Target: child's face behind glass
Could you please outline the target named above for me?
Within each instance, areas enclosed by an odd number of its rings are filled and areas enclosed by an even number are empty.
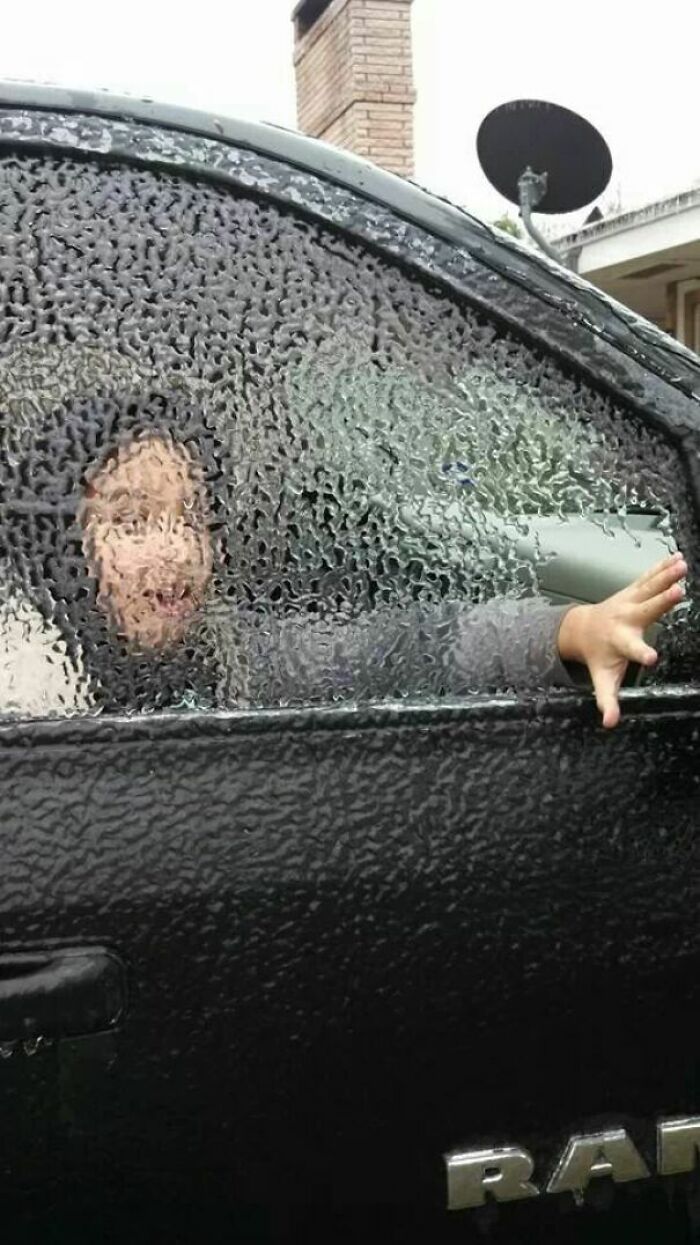
[[[156,652],[169,649],[185,636],[204,599],[212,571],[211,537],[206,524],[201,469],[184,449],[154,434],[122,448],[94,475],[86,489],[81,514],[86,555],[98,583],[98,603],[125,640],[139,649]]]

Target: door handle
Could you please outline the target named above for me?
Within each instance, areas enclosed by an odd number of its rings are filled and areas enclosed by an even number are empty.
[[[41,1036],[54,1039],[83,1036],[116,1028],[124,1013],[126,998],[126,975],[124,966],[117,956],[103,947],[16,952],[0,954],[0,1041],[10,1041]]]

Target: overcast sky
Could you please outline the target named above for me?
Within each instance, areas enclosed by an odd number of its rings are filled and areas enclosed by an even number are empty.
[[[481,116],[506,99],[534,96],[549,99],[584,113],[605,135],[613,153],[614,169],[610,195],[621,195],[623,207],[632,206],[700,182],[700,72],[697,66],[700,7],[698,0],[672,0],[646,5],[630,0],[529,0],[413,0],[415,78],[419,97],[416,112],[416,179],[491,220],[507,206],[486,184],[475,158],[475,136]],[[27,79],[134,93],[235,116],[295,125],[291,11],[294,0],[201,0],[184,7],[179,17],[172,0],[124,0],[100,5],[91,0],[29,0],[23,5],[6,4],[0,46],[0,78]]]

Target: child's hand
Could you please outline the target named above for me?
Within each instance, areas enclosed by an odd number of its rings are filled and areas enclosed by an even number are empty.
[[[598,604],[575,606],[565,614],[560,627],[558,643],[561,660],[578,662],[587,666],[592,680],[598,707],[603,717],[603,727],[610,728],[616,726],[620,717],[618,695],[629,661],[651,668],[657,660],[657,652],[644,641],[644,632],[667,613],[683,598],[684,590],[679,582],[687,573],[687,566],[681,554],[677,553],[652,567],[628,587]]]

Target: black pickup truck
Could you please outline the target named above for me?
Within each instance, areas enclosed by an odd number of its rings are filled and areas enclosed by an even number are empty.
[[[3,473],[23,471],[38,503],[27,519],[40,560],[18,547],[0,481],[3,576],[0,586],[0,1199],[3,1242],[289,1242],[689,1242],[700,1225],[700,1067],[698,1038],[699,632],[693,590],[700,545],[700,366],[692,354],[567,272],[417,187],[296,134],[107,97],[10,86],[0,89],[0,431]],[[48,530],[63,503],[32,462],[48,414],[59,410],[69,462],[75,413],[121,394],[165,389],[201,406],[225,449],[231,475],[219,481],[233,572],[222,596],[231,618],[241,609],[303,627],[417,601],[543,593],[558,601],[595,599],[677,544],[689,559],[688,602],[665,627],[658,670],[624,693],[622,726],[603,732],[590,693],[485,689],[464,697],[357,698],[336,687],[307,705],[237,696],[146,713],[95,711],[77,654],[41,611],[41,584],[53,565]]]

